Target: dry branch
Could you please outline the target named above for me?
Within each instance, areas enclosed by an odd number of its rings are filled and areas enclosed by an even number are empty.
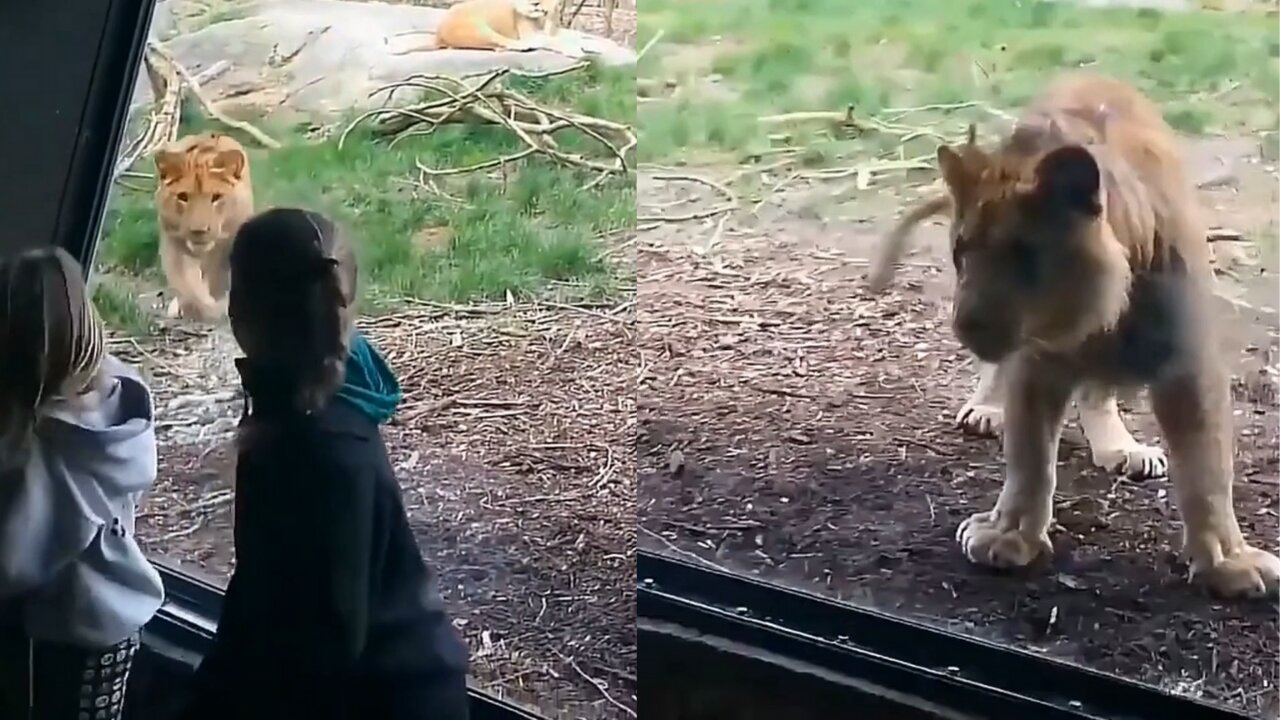
[[[419,184],[431,188],[431,178],[470,173],[504,166],[536,154],[547,156],[559,164],[601,173],[592,186],[608,176],[625,174],[633,170],[627,156],[634,150],[637,140],[634,130],[627,125],[542,105],[521,93],[504,86],[500,80],[510,74],[532,77],[548,77],[575,71],[588,65],[583,62],[561,71],[536,75],[515,73],[507,67],[476,77],[480,79],[420,74],[378,89],[373,94],[388,93],[388,103],[398,90],[411,90],[421,94],[424,100],[407,106],[385,106],[364,113],[347,126],[339,139],[340,148],[355,128],[371,121],[373,134],[393,138],[393,144],[405,138],[429,135],[442,125],[465,123],[500,125],[511,131],[526,146],[518,152],[460,168],[433,169],[418,161]],[[556,132],[575,129],[601,146],[612,158],[604,161],[561,150],[553,137]]]
[[[217,63],[194,76],[156,41],[148,41],[144,54],[144,63],[154,99],[142,131],[128,143],[113,169],[113,181],[118,182],[128,169],[142,157],[149,156],[165,145],[177,139],[180,125],[182,100],[187,92],[194,96],[208,115],[223,124],[246,133],[265,146],[271,148],[279,148],[280,144],[249,123],[231,118],[218,110],[202,89],[202,84],[219,76],[231,66],[225,61]]]
[[[157,42],[148,42],[148,49],[153,50],[160,57],[170,64],[175,72],[181,77],[184,88],[194,96],[208,115],[223,124],[252,136],[259,143],[269,148],[275,149],[281,147],[280,143],[271,138],[250,123],[233,119],[218,110],[214,104],[203,91],[198,80],[193,76],[166,51]]]
[[[144,65],[153,94],[153,102],[143,131],[126,145],[113,170],[113,181],[118,181],[125,172],[140,158],[151,154],[161,147],[177,138],[181,107],[181,80],[174,67],[155,52],[153,43],[148,43],[144,51]]]
[[[649,176],[653,180],[673,182],[688,182],[704,186],[716,192],[725,199],[723,203],[710,208],[706,208],[678,214],[648,214],[642,213],[637,216],[637,222],[679,222],[703,219],[726,213],[732,212],[739,207],[740,202],[736,194],[725,184],[706,178],[690,174],[676,173],[656,173]]]
[[[757,119],[760,124],[768,127],[810,122],[819,122],[828,126],[835,135],[840,136],[851,134],[856,137],[867,131],[874,131],[898,137],[900,145],[918,137],[929,137],[942,142],[952,142],[953,139],[927,128],[910,126],[898,122],[882,120],[872,117],[858,117],[853,106],[848,106],[842,111],[819,111],[797,112],[766,116]]]

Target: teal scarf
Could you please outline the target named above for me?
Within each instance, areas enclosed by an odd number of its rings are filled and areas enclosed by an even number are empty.
[[[391,418],[402,398],[402,390],[392,370],[385,360],[361,333],[355,331],[351,338],[351,345],[346,365],[346,377],[343,385],[336,394],[354,405],[377,424],[383,424]]]

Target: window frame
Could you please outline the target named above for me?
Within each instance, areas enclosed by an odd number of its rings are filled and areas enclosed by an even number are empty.
[[[157,0],[64,0],[56,4],[17,2],[0,4],[0,67],[48,72],[7,72],[0,75],[0,95],[9,107],[22,108],[22,113],[10,113],[0,125],[0,147],[5,147],[11,167],[23,168],[23,176],[11,178],[0,200],[0,214],[18,221],[6,224],[0,244],[6,250],[50,244],[61,246],[78,259],[89,274],[110,193],[110,172],[121,143],[132,93]]]
[[[662,629],[664,625],[686,628],[695,635],[721,639],[757,652],[757,662],[769,657],[795,661],[795,666],[818,668],[836,679],[831,685],[870,683],[893,692],[904,693],[974,717],[1036,717],[1048,720],[1165,720],[1182,716],[1208,720],[1250,720],[1247,714],[1035,653],[844,602],[748,575],[708,567],[640,547],[637,551],[637,631],[643,647],[645,634],[668,645],[679,638]],[[798,671],[778,661],[779,685]],[[661,664],[661,658],[646,657],[641,650],[641,664]],[[686,641],[691,653],[698,643]]]
[[[169,646],[177,649],[193,670],[211,646],[216,632],[216,618],[221,609],[224,591],[217,586],[162,560],[152,559],[161,576],[167,593],[166,603],[144,630],[143,643],[158,647]],[[470,717],[474,720],[549,720],[533,710],[515,704],[472,686],[469,690],[470,702]]]
[[[0,212],[18,220],[0,229],[0,251],[11,252],[39,246],[60,245],[81,263],[86,281],[90,279],[110,196],[114,166],[119,153],[157,0],[63,0],[57,3],[0,2],[0,67],[42,69],[48,72],[35,74],[0,73],[0,99],[23,112],[8,114],[0,125],[0,147],[12,148],[10,168],[22,168],[22,175],[12,174],[0,189]],[[154,647],[169,646],[194,668],[213,640],[225,590],[163,558],[148,557],[160,572],[167,596],[164,604],[143,631],[143,642]],[[547,720],[544,716],[470,687],[471,716],[476,720]]]

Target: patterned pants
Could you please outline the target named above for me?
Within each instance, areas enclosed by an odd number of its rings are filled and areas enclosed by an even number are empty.
[[[0,653],[0,670],[6,677],[0,681],[0,718],[19,720],[118,720],[122,717],[127,679],[140,641],[136,635],[111,647],[100,650],[91,650],[59,644],[27,641],[24,649],[9,641]]]

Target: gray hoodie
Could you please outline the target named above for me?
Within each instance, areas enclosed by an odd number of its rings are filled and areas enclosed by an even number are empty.
[[[134,538],[135,504],[156,478],[157,464],[151,392],[136,371],[110,356],[102,366],[103,388],[77,403],[54,401],[40,411],[30,458],[23,469],[0,475],[0,602],[4,613],[20,611],[28,637],[100,649],[124,640],[152,618],[165,597],[160,576],[141,551]]]

